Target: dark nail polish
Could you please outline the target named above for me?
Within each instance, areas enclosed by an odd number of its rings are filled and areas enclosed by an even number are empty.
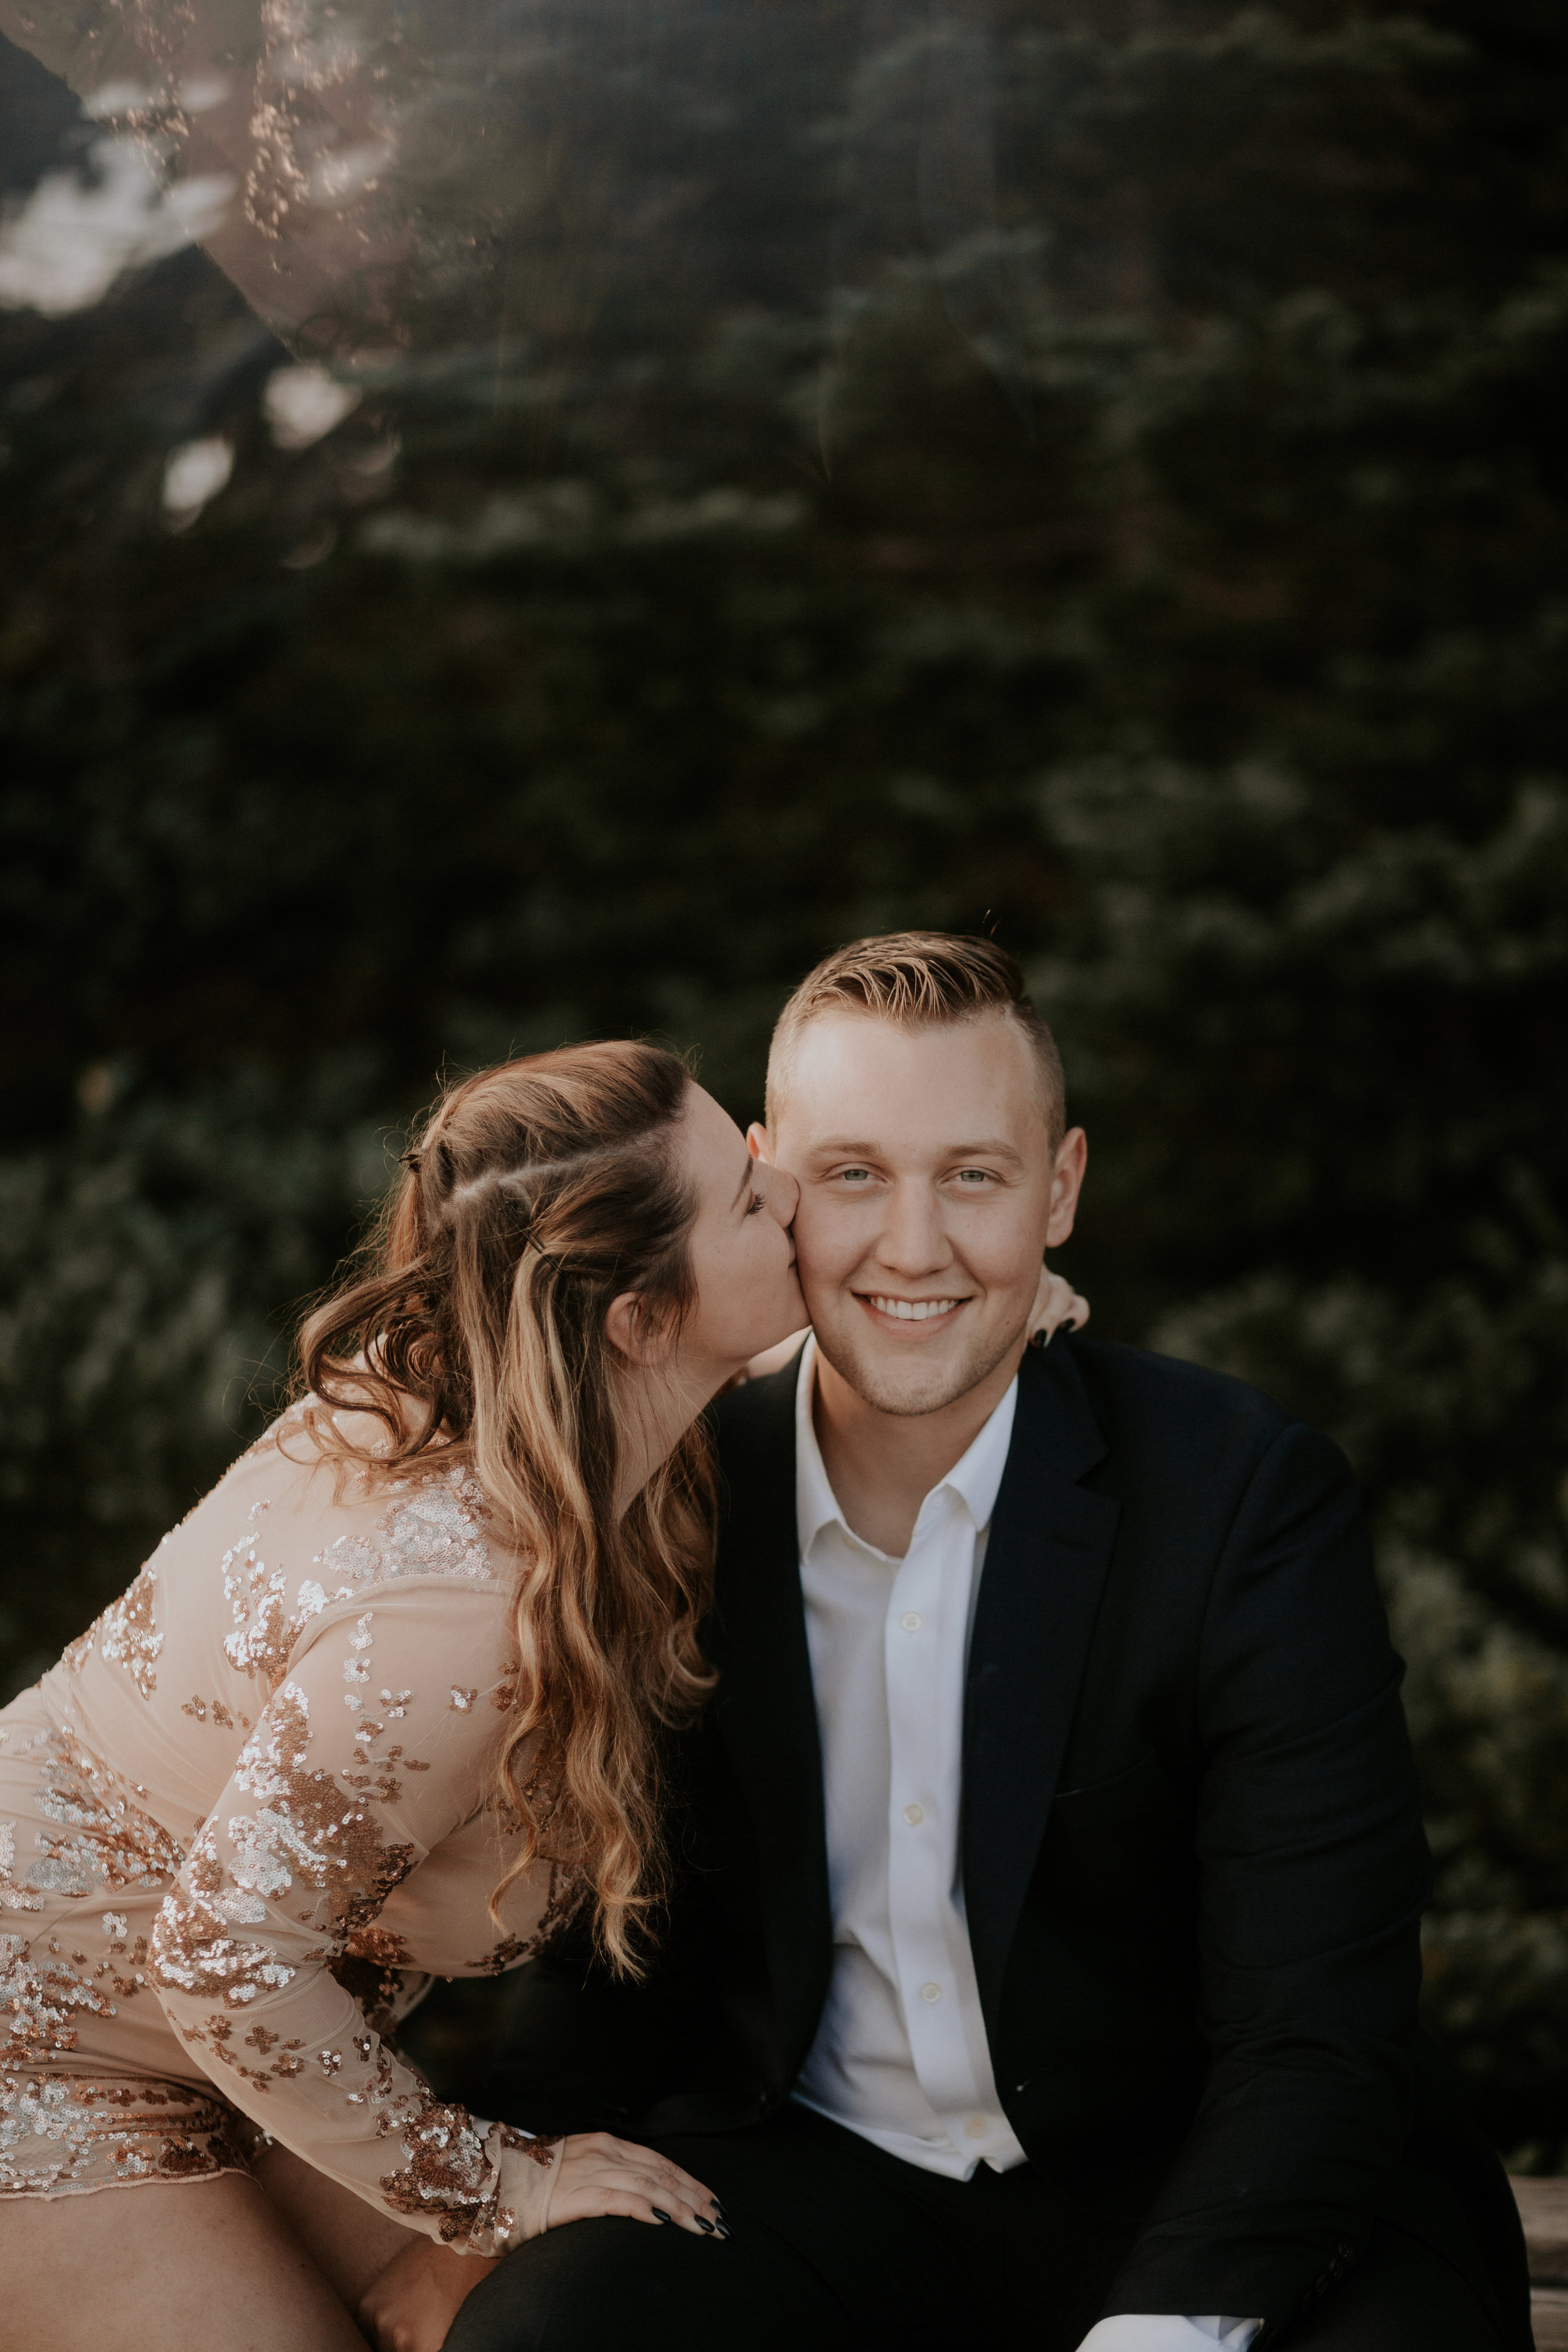
[[[661,2223],[669,2223],[672,2218],[668,2213],[660,2209],[653,2208],[652,2210],[655,2219]]]
[[[1034,1345],[1042,1351],[1048,1347],[1052,1334],[1043,1326],[1032,1335]]]
[[[715,2226],[715,2234],[721,2240],[728,2241],[731,2233],[727,2228],[721,2224]]]
[[[1069,1332],[1076,1333],[1079,1327],[1076,1318],[1068,1318],[1065,1319],[1063,1328]]]
[[[694,2217],[697,2228],[707,2234],[716,2234],[717,2224],[709,2221],[703,2216],[697,2213]]]

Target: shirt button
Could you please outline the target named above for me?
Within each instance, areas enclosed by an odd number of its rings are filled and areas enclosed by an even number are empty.
[[[920,1612],[910,1611],[904,1613],[900,1621],[903,1629],[911,1633],[921,1629],[922,1622],[922,1617]]]
[[[965,2131],[967,2137],[975,2139],[983,2138],[987,2136],[989,2127],[986,2119],[980,2116],[973,2116],[966,2121]]]
[[[923,1808],[918,1803],[911,1803],[904,1809],[904,1820],[911,1826],[919,1826],[924,1819]]]
[[[942,1988],[936,1982],[927,1982],[920,1988],[921,1997],[922,2000],[929,2004],[940,2001],[942,1995]]]

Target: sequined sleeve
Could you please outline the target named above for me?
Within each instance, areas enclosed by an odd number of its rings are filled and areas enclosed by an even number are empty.
[[[232,2102],[308,2162],[405,2223],[464,2252],[492,2254],[544,2227],[552,2177],[549,2147],[442,2102],[385,2041],[331,1970],[352,1937],[361,1940],[390,1892],[475,1813],[488,1782],[501,1715],[474,1702],[503,1685],[510,1612],[503,1591],[437,1592],[384,1587],[321,1616],[260,1716],[159,1917],[151,1949],[153,1981],[169,2021]]]

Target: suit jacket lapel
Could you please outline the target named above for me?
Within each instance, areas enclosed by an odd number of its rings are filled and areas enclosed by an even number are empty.
[[[831,1914],[821,1755],[800,1580],[795,1501],[795,1412],[797,1360],[777,1373],[751,1384],[725,1401],[720,1414],[721,1451],[730,1507],[720,1542],[710,1652],[721,1671],[715,1711],[742,1788],[757,1844],[760,1902],[784,2064],[792,2070],[804,2058],[826,1997],[831,1964]]]
[[[1006,1961],[1053,1800],[1120,1513],[1119,1504],[1077,1483],[1108,1452],[1068,1349],[1049,1357],[1025,1354],[1011,1446],[989,1537],[972,1639],[964,1706],[962,1854],[967,1919],[983,2007],[994,2041]]]

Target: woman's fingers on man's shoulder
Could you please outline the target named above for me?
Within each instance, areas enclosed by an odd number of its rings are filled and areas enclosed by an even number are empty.
[[[1031,1340],[1037,1347],[1047,1346],[1058,1329],[1080,1330],[1089,1318],[1089,1302],[1064,1278],[1043,1266],[1029,1324]]]

